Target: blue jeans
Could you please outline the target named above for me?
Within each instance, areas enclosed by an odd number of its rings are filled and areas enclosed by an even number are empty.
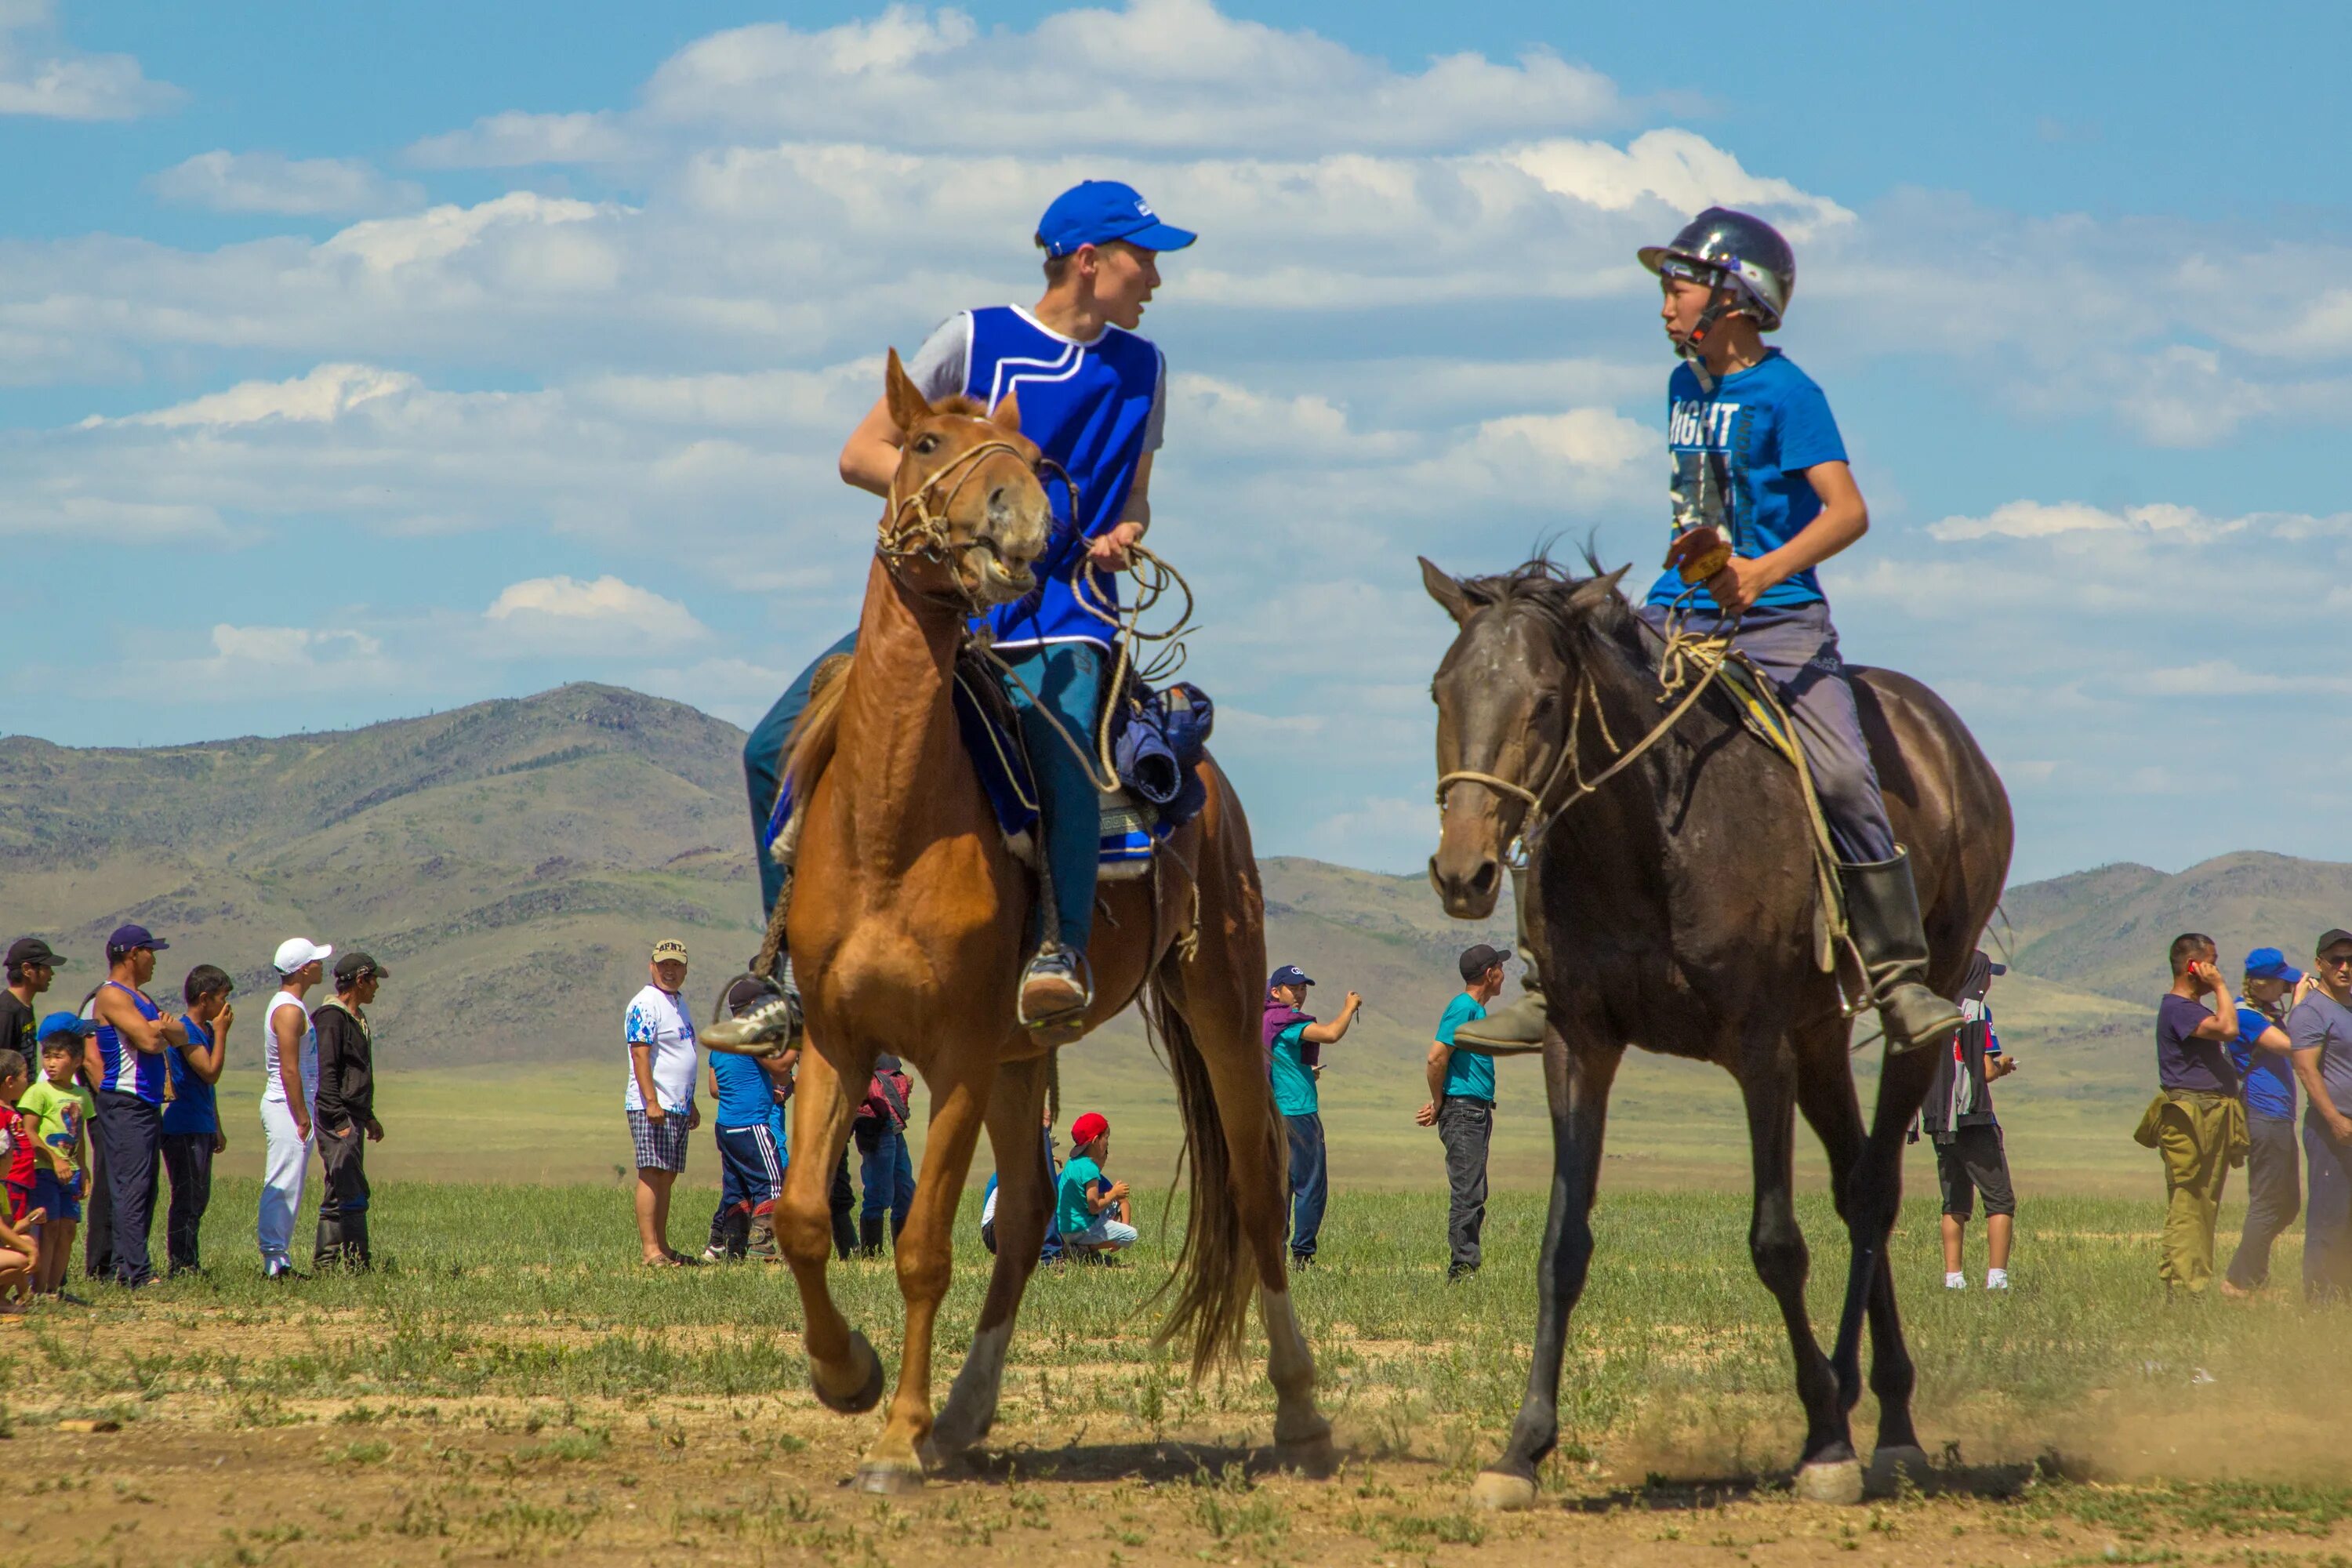
[[[873,1134],[870,1143],[864,1137],[858,1140],[861,1155],[860,1181],[863,1186],[862,1218],[878,1219],[886,1211],[891,1215],[894,1227],[904,1226],[916,1189],[909,1151],[903,1130],[884,1126]]]
[[[1100,846],[1099,798],[1091,775],[1020,687],[1008,681],[1007,691],[1019,715],[1024,742],[1037,776],[1045,853],[1053,875],[1062,942],[1083,953],[1090,933]],[[855,631],[831,647],[797,677],[748,736],[743,755],[764,913],[772,913],[782,889],[782,872],[766,851],[773,836],[771,821],[782,785],[782,752],[808,702],[816,668],[835,654],[855,651]],[[1006,653],[1006,662],[1055,714],[1080,746],[1090,749],[1102,695],[1103,651],[1090,644],[1059,644]]]
[[[1839,858],[1849,864],[1880,863],[1895,858],[1895,843],[1826,603],[1776,610],[1751,610],[1742,620],[1734,643],[1774,684],[1790,716]],[[1685,625],[1700,636],[1713,633],[1717,623],[1711,615],[1694,614]],[[1664,608],[1644,605],[1639,614],[1654,630],[1664,626]]]
[[[1314,1258],[1328,1198],[1328,1174],[1324,1134],[1318,1113],[1284,1117],[1289,1149],[1289,1180],[1291,1198],[1290,1249],[1295,1259],[1306,1261]]]

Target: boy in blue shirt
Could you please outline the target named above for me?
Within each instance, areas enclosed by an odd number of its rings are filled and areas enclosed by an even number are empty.
[[[165,1056],[171,1095],[162,1112],[162,1157],[172,1188],[166,1225],[168,1273],[200,1272],[199,1232],[209,1204],[213,1160],[226,1145],[216,1111],[215,1088],[224,1069],[226,1035],[234,1020],[232,978],[220,967],[207,963],[193,967],[184,982],[185,1044],[173,1047]]]
[[[1272,974],[1261,1025],[1275,1105],[1284,1121],[1287,1144],[1291,1216],[1289,1247],[1294,1268],[1313,1265],[1328,1197],[1328,1169],[1325,1137],[1319,1116],[1320,1047],[1342,1038],[1362,1005],[1360,994],[1349,991],[1338,1019],[1322,1024],[1301,1010],[1313,982],[1297,965],[1286,963]]]
[[[2296,1103],[2291,1040],[2283,1026],[2287,1010],[2307,992],[2304,973],[2288,963],[2281,949],[2264,946],[2249,952],[2245,961],[2242,993],[2236,1005],[2240,1029],[2227,1047],[2242,1079],[2250,1139],[2246,1165],[2250,1194],[2240,1242],[2219,1288],[2230,1299],[2249,1296],[2267,1284],[2273,1243],[2299,1215],[2302,1199],[2294,1118]]]
[[[1822,390],[1761,335],[1779,330],[1794,288],[1794,253],[1777,230],[1749,215],[1709,207],[1665,245],[1642,247],[1639,261],[1661,279],[1663,325],[1683,363],[1670,374],[1668,411],[1673,537],[1664,573],[1641,610],[1645,621],[1661,629],[1679,606],[1688,631],[1725,637],[1773,682],[1791,717],[1837,853],[1849,923],[1891,1054],[1947,1043],[1962,1020],[1956,1005],[1927,986],[1927,948],[1910,866],[1894,837],[1816,568],[1864,536],[1869,516]],[[1514,873],[1527,989],[1511,1005],[1459,1031],[1460,1041],[1507,1052],[1540,1047],[1548,1020],[1534,956],[1541,945],[1533,870]]]
[[[1448,1283],[1456,1282],[1476,1272],[1482,1261],[1480,1240],[1487,1195],[1486,1168],[1495,1110],[1496,1074],[1492,1057],[1453,1048],[1459,1029],[1486,1016],[1487,1006],[1503,988],[1506,954],[1483,942],[1468,948],[1459,957],[1458,967],[1466,990],[1451,1000],[1442,1015],[1425,1066],[1432,1100],[1415,1115],[1418,1125],[1437,1128],[1444,1149],[1450,1190]]]
[[[1129,1221],[1128,1183],[1106,1179],[1102,1169],[1109,1155],[1109,1123],[1099,1112],[1088,1112],[1078,1117],[1072,1128],[1073,1152],[1057,1182],[1055,1228],[1060,1234],[1066,1255],[1084,1259],[1098,1258],[1132,1246],[1139,1234]]]
[[[787,1160],[776,1114],[783,1085],[770,1064],[782,1058],[713,1050],[708,1058],[707,1089],[716,1101],[714,1133],[722,1169],[722,1191],[703,1257],[709,1262],[748,1258],[772,1262],[782,1260],[773,1236],[773,1208],[782,1188]],[[725,1000],[730,1016],[770,997],[772,984],[748,976],[736,982]]]
[[[1073,736],[1091,734],[1103,700],[1111,628],[1079,601],[1076,580],[1091,573],[1086,603],[1118,602],[1118,575],[1151,521],[1148,485],[1163,436],[1165,356],[1135,331],[1159,282],[1157,255],[1192,245],[1196,235],[1160,221],[1134,188],[1115,181],[1087,181],[1057,196],[1039,222],[1034,242],[1045,254],[1045,291],[1034,307],[989,306],[949,318],[905,365],[926,400],[968,395],[991,408],[1015,396],[1024,434],[1066,471],[1070,482],[1046,486],[1056,518],[1053,542],[1036,567],[1040,590],[977,619],[1018,679],[1007,685],[1040,790],[1044,849],[1051,872],[1060,944],[1041,944],[1021,978],[1020,1010],[1042,1039],[1067,1038],[1093,997],[1086,955],[1096,899],[1100,801],[1088,769],[1072,755],[1041,705]],[[826,661],[855,649],[854,632],[805,669],[748,737],[744,753],[765,907],[772,914],[785,887],[772,852],[788,826],[780,816],[780,756]],[[904,438],[884,398],[877,401],[845,443],[839,462],[844,482],[887,499]],[[797,998],[789,994],[739,1022],[717,1026],[731,1040],[790,1040],[800,1027]]]

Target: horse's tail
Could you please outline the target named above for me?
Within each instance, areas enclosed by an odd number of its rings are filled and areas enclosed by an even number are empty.
[[[1169,1286],[1178,1290],[1174,1305],[1158,1337],[1162,1344],[1190,1333],[1196,1378],[1220,1364],[1240,1361],[1255,1281],[1247,1240],[1234,1197],[1234,1171],[1222,1114],[1203,1053],[1189,1022],[1155,982],[1147,994],[1147,1016],[1164,1049],[1176,1087],[1191,1180],[1186,1235]],[[1274,1140],[1274,1124],[1269,1121],[1265,1136]]]

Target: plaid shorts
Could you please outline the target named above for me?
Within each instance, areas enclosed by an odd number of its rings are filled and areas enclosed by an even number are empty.
[[[688,1131],[687,1116],[669,1112],[660,1123],[656,1123],[641,1110],[630,1109],[626,1113],[633,1141],[636,1168],[682,1173],[686,1166]]]

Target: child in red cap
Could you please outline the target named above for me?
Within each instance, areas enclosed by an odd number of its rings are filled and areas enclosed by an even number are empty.
[[[1102,1168],[1109,1154],[1109,1123],[1100,1113],[1088,1111],[1076,1120],[1071,1130],[1074,1150],[1061,1174],[1057,1189],[1056,1225],[1066,1252],[1080,1258],[1103,1257],[1132,1246],[1139,1234],[1129,1222],[1129,1184],[1105,1179]]]

